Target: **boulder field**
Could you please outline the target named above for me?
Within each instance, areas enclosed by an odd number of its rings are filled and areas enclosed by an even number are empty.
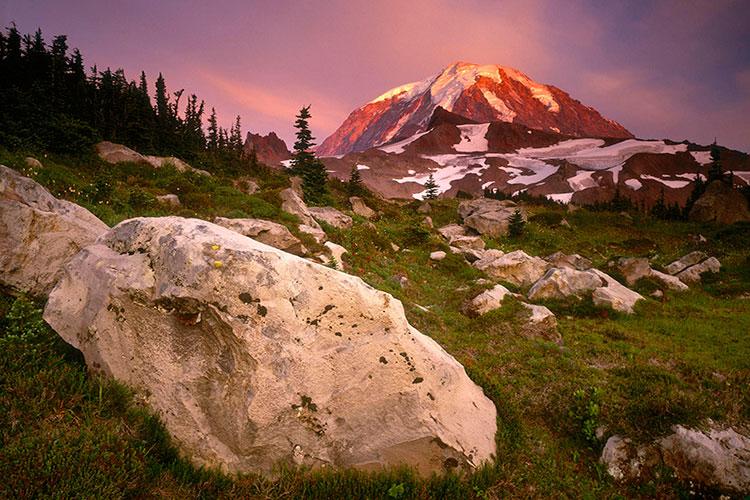
[[[288,254],[222,227],[201,220],[169,217],[131,219],[116,226],[72,258],[49,298],[43,317],[65,340],[83,352],[89,368],[106,373],[142,392],[185,452],[197,463],[234,471],[269,471],[278,462],[323,466],[350,466],[365,469],[408,463],[424,473],[477,466],[495,454],[496,412],[494,405],[468,377],[461,365],[435,342],[409,325],[400,302],[388,294],[371,288],[360,279]]]

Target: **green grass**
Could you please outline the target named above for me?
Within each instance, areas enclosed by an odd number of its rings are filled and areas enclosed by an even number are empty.
[[[597,461],[602,442],[591,438],[591,429],[600,426],[644,443],[666,432],[675,423],[697,425],[709,418],[728,424],[750,422],[750,258],[750,231],[744,226],[719,227],[682,222],[662,222],[631,213],[632,220],[614,213],[579,210],[570,214],[562,207],[527,207],[531,217],[523,237],[486,240],[489,247],[544,256],[559,250],[585,255],[602,269],[617,256],[648,256],[661,266],[691,250],[701,249],[720,258],[723,271],[685,294],[667,292],[663,302],[647,296],[655,284],[643,280],[635,287],[648,297],[630,316],[595,307],[590,300],[546,302],[556,314],[564,346],[524,335],[518,325],[518,304],[510,300],[507,306],[475,319],[461,313],[465,302],[492,285],[476,283],[484,275],[453,254],[438,262],[429,260],[429,252],[449,249],[437,233],[424,225],[418,202],[388,203],[367,195],[366,202],[381,214],[373,223],[356,216],[351,230],[327,229],[330,239],[350,250],[343,260],[348,271],[403,301],[408,320],[453,355],[498,407],[498,461],[468,475],[421,478],[406,469],[379,472],[279,470],[273,477],[231,476],[195,468],[177,454],[161,424],[128,389],[113,381],[88,374],[80,354],[60,340],[40,319],[38,304],[4,295],[0,303],[0,474],[0,497],[60,497],[75,496],[300,498],[560,498],[680,497],[690,489],[666,473],[626,485],[611,481]],[[105,166],[92,159],[74,165],[61,158],[42,158],[45,167],[32,176],[58,196],[83,204],[111,225],[132,216],[173,214],[211,219],[217,215],[262,217],[282,223],[298,234],[295,218],[280,211],[277,192],[289,182],[283,175],[269,173],[258,195],[243,195],[228,178],[203,178],[137,165]],[[457,200],[435,200],[430,215],[436,227],[458,221]],[[153,204],[152,197],[167,193],[179,194],[184,207],[173,211]],[[344,184],[332,181],[331,203],[342,210],[348,208]],[[0,163],[23,170],[23,156],[0,150]],[[564,217],[571,228],[558,225]]]

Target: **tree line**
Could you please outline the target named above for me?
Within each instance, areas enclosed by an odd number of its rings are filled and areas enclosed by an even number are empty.
[[[79,155],[100,140],[122,143],[145,154],[174,155],[207,167],[238,169],[254,162],[254,155],[244,155],[240,116],[228,130],[220,128],[214,108],[209,114],[207,132],[203,128],[204,117],[207,113],[205,102],[193,94],[184,97],[184,88],[170,93],[161,72],[156,79],[153,102],[145,72],[141,72],[138,81],[128,80],[123,70],[99,69],[95,66],[86,70],[81,52],[77,49],[70,50],[66,35],[55,36],[49,44],[44,40],[41,30],[23,36],[13,23],[0,36],[0,100],[3,110],[0,114],[0,144],[8,148],[47,151],[55,153]]]

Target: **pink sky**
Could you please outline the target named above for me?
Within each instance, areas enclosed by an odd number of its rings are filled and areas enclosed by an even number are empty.
[[[243,130],[265,133],[272,130],[291,143],[293,116],[301,105],[312,104],[313,130],[320,143],[355,108],[395,86],[432,75],[455,60],[514,66],[538,81],[553,84],[620,123],[640,137],[685,139],[707,144],[717,137],[720,143],[747,151],[750,147],[750,11],[744,1],[669,0],[653,2],[539,1],[420,0],[410,1],[222,1],[214,2],[133,0],[128,2],[7,0],[0,3],[0,18],[5,26],[14,20],[25,33],[41,27],[48,40],[55,34],[68,34],[70,46],[81,48],[88,65],[123,67],[131,79],[145,69],[151,85],[160,70],[171,89],[185,88],[216,108],[222,123],[228,126],[236,113],[243,117]]]

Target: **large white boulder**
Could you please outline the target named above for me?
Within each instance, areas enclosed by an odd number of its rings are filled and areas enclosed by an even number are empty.
[[[202,220],[169,217],[135,219],[124,221],[72,259],[47,303],[44,318],[64,339],[82,351],[90,369],[102,371],[141,391],[161,417],[180,448],[196,463],[217,466],[230,471],[269,471],[278,462],[320,466],[350,466],[367,469],[406,463],[425,473],[455,468],[471,468],[491,458],[495,452],[496,412],[494,405],[467,376],[462,366],[435,342],[407,324],[402,304],[390,295],[371,288],[360,279],[305,260]]]
[[[580,296],[602,286],[603,281],[597,274],[592,271],[580,271],[567,267],[550,269],[530,289],[528,295],[529,299],[534,300],[546,298],[561,299],[572,296]]]
[[[486,252],[482,258],[472,264],[477,268],[493,278],[509,282],[518,286],[528,286],[534,283],[542,277],[549,266],[549,263],[538,257],[534,257],[527,254],[521,250],[517,250],[506,254],[502,254],[496,258],[492,258],[495,254],[490,251]]]
[[[307,250],[303,245],[301,241],[291,233],[287,227],[274,222],[261,219],[239,218],[235,219],[220,217],[215,217],[214,223],[265,244],[272,246],[281,250],[299,255],[307,254]]]
[[[55,198],[46,189],[36,182],[7,167],[0,165],[0,284],[38,296],[46,296],[60,277],[63,265],[83,247],[92,243],[99,236],[108,230],[107,226],[89,211],[73,203]]]

